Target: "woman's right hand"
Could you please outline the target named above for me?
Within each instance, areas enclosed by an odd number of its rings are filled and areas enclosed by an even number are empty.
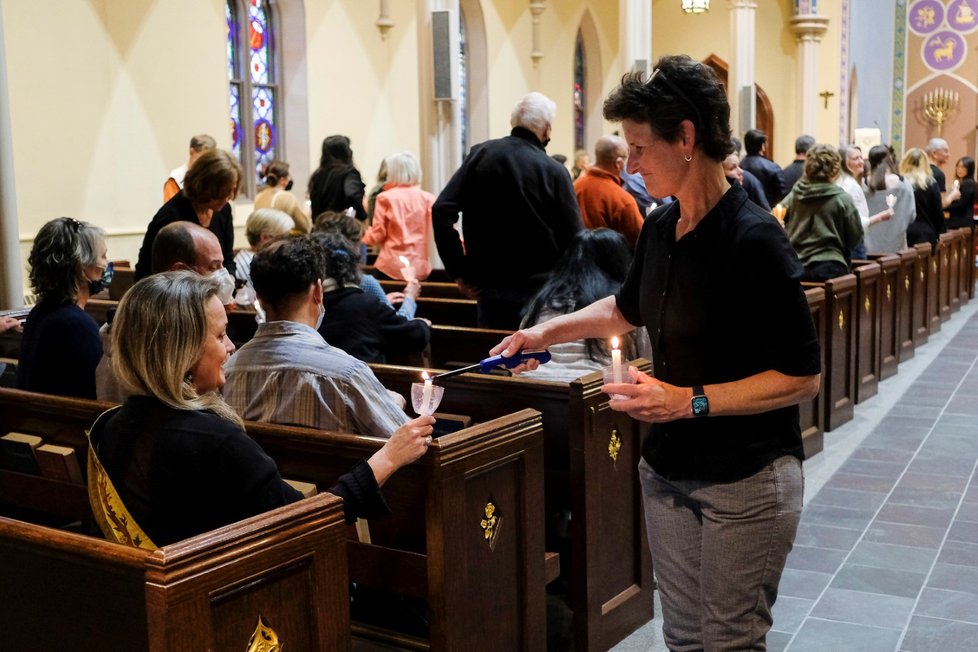
[[[512,357],[525,350],[541,350],[546,348],[548,344],[537,327],[522,329],[505,338],[488,352],[490,356],[502,354],[506,357]],[[525,363],[508,370],[515,374],[537,369],[541,363],[537,360],[531,359]]]
[[[371,457],[368,462],[372,469],[378,485],[382,485],[398,469],[420,458],[426,452],[431,441],[435,419],[431,416],[421,416],[410,421],[398,428],[384,446]]]

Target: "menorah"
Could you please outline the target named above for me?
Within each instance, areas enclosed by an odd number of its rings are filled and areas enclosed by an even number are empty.
[[[938,88],[928,92],[924,95],[922,101],[924,114],[930,122],[936,125],[938,138],[942,135],[942,129],[944,124],[957,109],[959,100],[959,96],[957,92],[942,88]]]

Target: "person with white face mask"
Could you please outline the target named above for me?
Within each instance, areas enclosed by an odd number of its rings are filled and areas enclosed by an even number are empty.
[[[423,418],[411,420],[395,403],[367,365],[326,342],[316,330],[323,317],[323,284],[326,262],[324,250],[308,236],[296,236],[275,241],[256,254],[252,262],[252,277],[259,300],[266,312],[266,322],[259,325],[257,332],[226,364],[223,394],[228,404],[244,419],[289,424],[391,438],[392,443],[410,429],[434,423]]]
[[[584,224],[587,229],[609,228],[620,233],[625,237],[630,249],[634,249],[643,225],[644,220],[634,199],[623,187],[621,175],[628,157],[628,146],[622,138],[612,135],[600,137],[595,146],[595,154],[596,162],[579,176],[574,182],[574,188]]]

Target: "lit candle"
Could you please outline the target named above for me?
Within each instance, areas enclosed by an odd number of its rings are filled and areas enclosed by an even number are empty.
[[[426,371],[422,371],[421,375],[424,381],[424,386],[423,388],[421,405],[419,411],[422,414],[431,414],[429,409],[433,388],[432,380]]]
[[[414,280],[415,278],[413,267],[409,260],[406,256],[401,255],[397,256],[402,264],[402,274],[405,281],[410,282]]]
[[[896,197],[892,194],[888,194],[886,197],[886,202],[887,206],[891,209],[893,208],[896,202]]]
[[[783,222],[786,214],[786,209],[782,204],[778,203],[772,211],[773,215],[781,222]]]
[[[612,356],[613,378],[615,383],[622,383],[622,369],[621,352],[619,349],[619,338],[616,336],[611,339],[612,347]]]
[[[958,190],[960,185],[960,183],[958,179],[955,179],[953,183],[953,186],[955,190]]]

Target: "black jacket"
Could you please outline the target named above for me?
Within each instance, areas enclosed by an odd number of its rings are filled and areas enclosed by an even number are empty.
[[[382,302],[374,296],[366,294],[357,286],[324,292],[325,317],[319,331],[327,343],[343,350],[352,356],[367,363],[384,363],[388,353],[414,354],[423,351],[428,343],[430,330],[425,322],[417,319],[409,320],[397,314],[394,309]]]
[[[782,200],[788,191],[784,178],[782,169],[774,162],[759,155],[748,155],[740,162],[741,168],[754,174],[762,184],[769,205],[773,207]]]
[[[139,253],[134,273],[134,277],[137,281],[151,274],[153,244],[158,233],[165,226],[176,221],[186,221],[201,224],[190,202],[181,191],[162,206],[149,224]],[[214,213],[210,224],[207,228],[216,235],[221,247],[224,260],[223,264],[233,278],[235,274],[233,216],[230,202],[220,210]]]
[[[438,252],[450,277],[463,279],[471,285],[488,288],[522,288],[543,280],[566,248],[573,236],[583,228],[580,212],[569,174],[563,166],[550,158],[536,136],[525,128],[515,127],[509,136],[476,145],[441,193],[432,209],[433,229]],[[463,216],[464,253],[458,232],[454,228],[461,212]]]

